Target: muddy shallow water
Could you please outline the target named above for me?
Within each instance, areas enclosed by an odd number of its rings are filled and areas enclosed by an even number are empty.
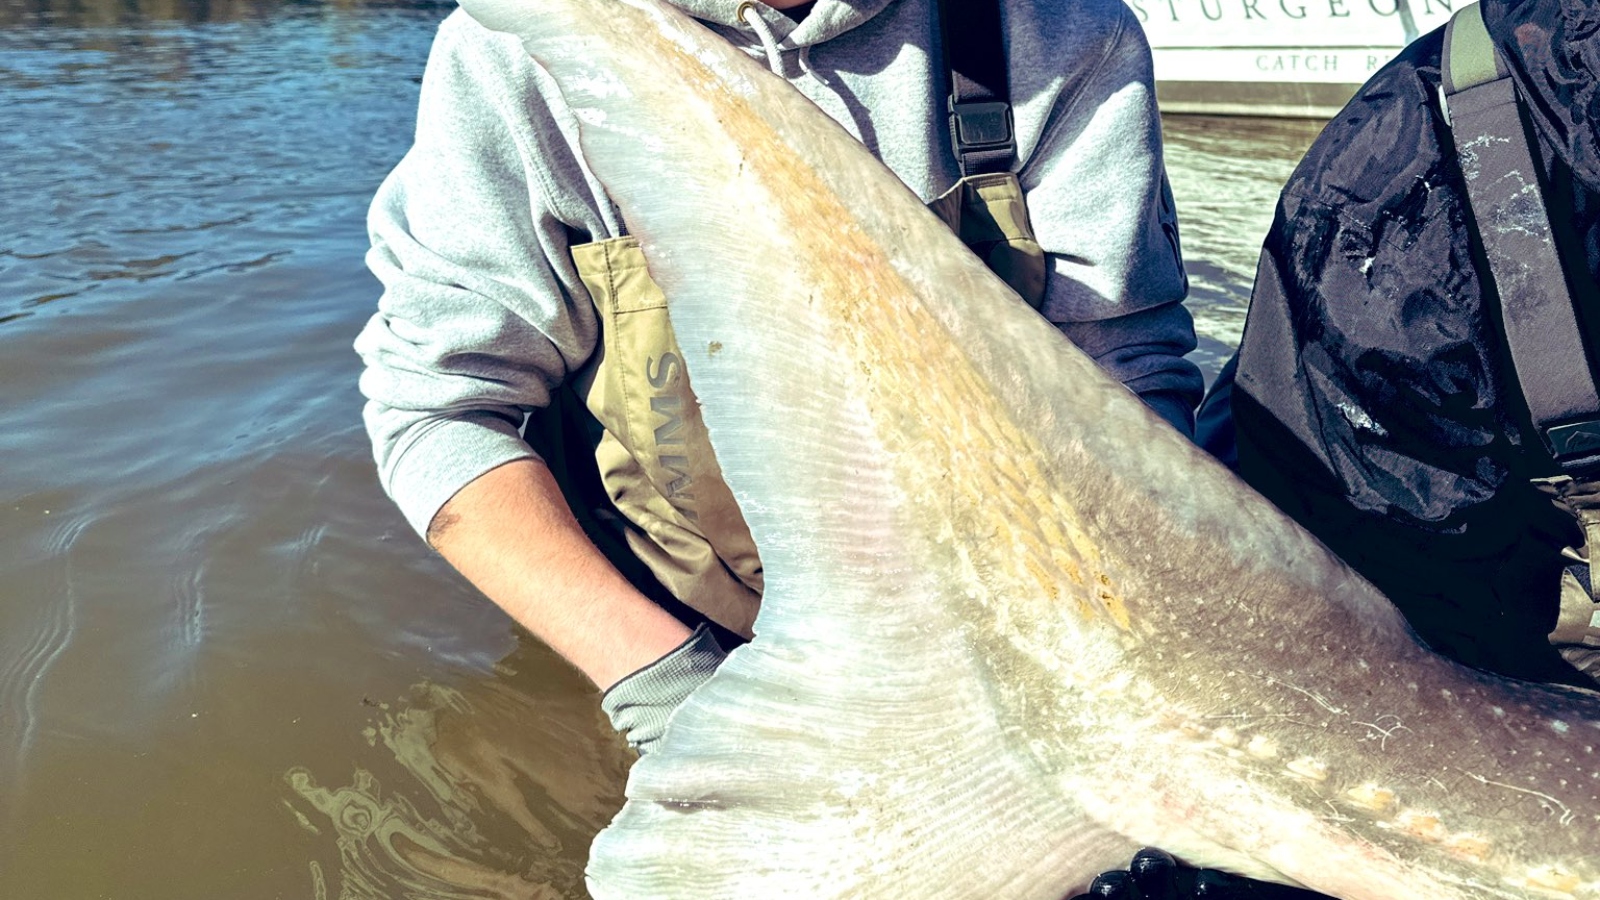
[[[352,339],[373,309],[378,286],[363,269],[365,201],[409,142],[418,79],[443,3],[0,2],[0,210],[0,683],[0,898],[579,897],[587,840],[618,806],[628,755],[605,726],[586,683],[477,596],[421,545],[379,491],[360,424]],[[1168,150],[1206,368],[1215,368],[1238,336],[1258,246],[1276,192],[1319,123],[1185,118],[1167,122]]]

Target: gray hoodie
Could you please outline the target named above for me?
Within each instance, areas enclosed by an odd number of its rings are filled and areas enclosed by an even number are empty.
[[[442,24],[424,75],[414,145],[380,188],[370,209],[368,265],[385,286],[377,312],[355,342],[364,370],[365,415],[383,485],[420,534],[455,492],[493,467],[535,454],[518,433],[526,413],[549,403],[552,389],[583,365],[597,345],[597,318],[570,258],[571,245],[623,235],[623,225],[578,151],[575,120],[549,78],[509,35],[492,33],[458,10]],[[1195,346],[1169,196],[1165,192],[1148,48],[1140,28],[1121,0],[1001,0],[1018,149],[1017,171],[1038,241],[1050,257],[1043,312],[1064,334],[1185,431],[1202,386],[1199,371],[1182,357]],[[873,151],[926,202],[959,179],[944,113],[946,92],[935,0],[820,0],[798,25],[783,13],[755,3],[764,30],[738,21],[739,0],[682,0],[677,4],[778,72]]]

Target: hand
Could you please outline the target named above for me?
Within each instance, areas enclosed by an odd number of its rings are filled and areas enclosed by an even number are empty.
[[[649,751],[664,733],[670,715],[694,690],[711,677],[726,655],[707,626],[701,624],[684,643],[654,662],[619,680],[602,697],[601,706],[615,729],[624,735],[630,745],[642,755]]]
[[[1210,869],[1195,869],[1180,865],[1166,852],[1152,848],[1145,848],[1136,853],[1126,871],[1110,871],[1097,876],[1087,892],[1070,900],[1213,900],[1318,900],[1324,896],[1310,891],[1257,881]]]

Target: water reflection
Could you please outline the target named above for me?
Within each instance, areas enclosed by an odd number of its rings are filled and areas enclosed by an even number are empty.
[[[349,12],[382,8],[395,8],[442,13],[454,7],[452,0],[14,0],[0,6],[0,25],[88,27],[127,26],[162,22],[196,24],[225,23],[264,18],[302,11],[320,11]]]
[[[338,897],[380,899],[407,896],[509,900],[582,896],[582,864],[590,838],[620,807],[627,754],[618,741],[603,734],[593,702],[587,697],[545,695],[507,681],[478,684],[469,692],[430,684],[416,686],[404,707],[386,713],[365,734],[370,745],[386,747],[404,773],[388,790],[370,770],[356,769],[348,787],[324,788],[307,768],[295,767],[284,778],[300,802],[291,808],[304,828],[319,836],[329,827],[339,851]],[[329,877],[319,868],[314,880],[325,885]]]
[[[0,132],[0,204],[8,213],[0,233],[0,321],[11,323],[62,302],[106,297],[104,281],[146,283],[234,274],[275,263],[325,241],[337,218],[352,219],[395,156],[414,115],[414,92],[432,26],[451,8],[443,4],[110,3],[97,2],[0,6],[0,88],[7,100],[8,127]]]

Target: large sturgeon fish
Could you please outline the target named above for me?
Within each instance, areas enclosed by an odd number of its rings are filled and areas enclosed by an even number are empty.
[[[1394,607],[1314,540],[1172,431],[1008,291],[870,154],[789,86],[677,11],[646,0],[462,0],[480,22],[519,35],[577,114],[586,159],[622,210],[661,285],[724,472],[747,517],[765,564],[766,592],[756,634],[675,716],[663,744],[631,770],[627,805],[593,845],[588,877],[596,898],[1060,898],[1143,843],[1168,848],[1188,860],[1358,900],[1600,898],[1600,695],[1503,680],[1460,667],[1421,648]]]

